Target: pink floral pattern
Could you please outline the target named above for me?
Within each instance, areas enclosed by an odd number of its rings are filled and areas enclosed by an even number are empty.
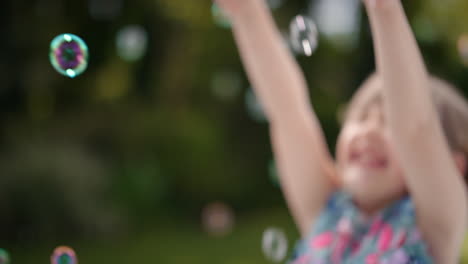
[[[298,246],[291,263],[296,264],[408,264],[413,263],[434,264],[417,228],[414,216],[414,210],[410,198],[405,198],[383,210],[372,219],[367,219],[357,210],[349,196],[339,192],[333,196],[316,222],[309,237]]]

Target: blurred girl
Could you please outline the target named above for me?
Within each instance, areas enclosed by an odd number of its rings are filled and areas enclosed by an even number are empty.
[[[236,42],[254,90],[261,102],[269,119],[273,149],[281,177],[281,183],[289,208],[304,239],[296,251],[293,263],[385,263],[392,264],[415,263],[458,263],[467,221],[467,197],[464,181],[468,150],[468,106],[449,84],[428,74],[418,47],[407,20],[400,0],[364,0],[373,33],[377,70],[365,81],[351,101],[338,140],[335,161],[330,155],[319,123],[308,99],[306,82],[297,63],[284,45],[267,6],[263,0],[216,0],[230,17]]]

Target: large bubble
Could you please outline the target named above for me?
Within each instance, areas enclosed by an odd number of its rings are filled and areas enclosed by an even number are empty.
[[[88,54],[88,48],[85,42],[79,37],[73,34],[66,33],[58,36],[53,39],[50,45],[50,51],[49,55],[50,61],[54,68],[56,70],[60,73],[71,78],[73,78],[83,73],[87,69],[89,55]]]
[[[54,38],[50,44],[50,51],[49,55],[50,61],[55,70],[62,74],[71,78],[73,78],[81,74],[85,71],[88,66],[88,48],[83,40],[79,37],[75,35],[67,33],[68,34],[61,34]]]

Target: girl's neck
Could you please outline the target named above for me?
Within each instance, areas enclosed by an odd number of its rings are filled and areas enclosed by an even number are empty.
[[[365,199],[357,197],[353,197],[352,200],[354,204],[359,210],[366,218],[372,218],[380,212],[385,209],[391,206],[391,205],[405,196],[405,194],[402,194],[397,196],[379,200],[373,200]]]

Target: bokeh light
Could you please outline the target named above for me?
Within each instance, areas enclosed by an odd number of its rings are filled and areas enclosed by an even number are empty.
[[[292,47],[294,52],[298,54],[302,54],[310,57],[317,47],[318,43],[318,34],[317,29],[314,22],[309,18],[301,15],[297,15],[299,16],[294,17],[290,24],[290,39]]]
[[[263,109],[262,105],[261,105],[256,96],[251,88],[250,88],[246,90],[245,97],[245,102],[248,114],[254,120],[258,122],[266,122],[268,121]]]
[[[89,12],[92,18],[96,20],[110,20],[114,19],[120,15],[122,11],[123,4],[123,0],[88,0],[88,6]]]
[[[229,28],[232,26],[228,17],[219,6],[215,3],[213,3],[211,7],[211,13],[215,24],[223,28]]]
[[[280,185],[279,176],[275,160],[273,159],[269,161],[268,168],[268,172],[270,180],[274,186],[279,187]]]
[[[319,0],[315,1],[312,1],[309,7],[309,13],[314,20],[316,21],[318,29],[336,48],[343,50],[351,50],[357,46],[360,29],[361,19],[361,0]]]
[[[229,206],[224,203],[220,202],[214,202],[205,206],[202,211],[202,224],[205,231],[214,236],[223,236],[229,234],[232,230],[234,226],[235,220],[234,212]]]
[[[214,73],[211,82],[211,86],[213,94],[215,97],[222,101],[232,101],[238,96],[241,91],[242,87],[242,79],[239,73],[231,70],[221,70],[223,71],[218,71]]]
[[[145,54],[147,50],[148,42],[148,36],[146,30],[142,27],[138,25],[128,25],[123,28],[117,33],[116,40],[116,46],[118,55],[124,60],[131,62],[136,61],[142,58]]]
[[[60,73],[71,78],[73,78],[83,73],[87,69],[89,55],[88,54],[88,48],[85,42],[79,37],[73,34],[66,33],[68,34],[62,34],[58,36],[53,39],[50,45],[50,51],[49,55],[50,61],[54,68],[56,70]]]
[[[8,252],[5,250],[0,248],[0,264],[9,264],[10,262],[10,258]]]
[[[272,10],[276,9],[280,7],[284,4],[285,0],[267,0],[268,5]]]
[[[457,45],[458,51],[460,58],[465,65],[468,66],[468,34],[464,34],[459,37]]]
[[[275,262],[280,262],[286,257],[288,249],[288,242],[285,233],[281,229],[274,227],[269,227],[263,232],[262,245],[262,249],[265,256],[268,260]]]
[[[51,257],[51,264],[77,264],[78,262],[77,257],[74,250],[69,247],[65,246],[58,246],[54,251]]]

